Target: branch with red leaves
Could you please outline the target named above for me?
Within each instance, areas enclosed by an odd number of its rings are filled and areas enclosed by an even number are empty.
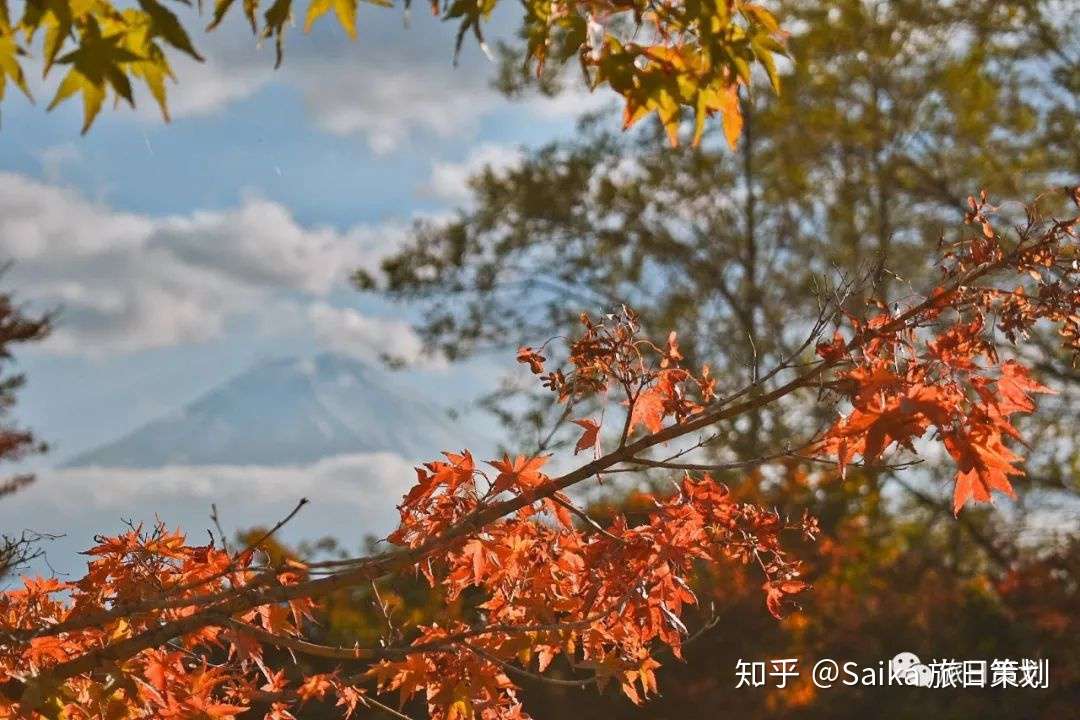
[[[875,464],[892,452],[920,453],[922,444],[939,442],[955,463],[954,511],[999,492],[1013,494],[1011,479],[1022,474],[1015,417],[1035,410],[1034,395],[1050,391],[993,338],[997,329],[1011,345],[1020,344],[1037,325],[1055,324],[1066,352],[1080,353],[1077,219],[1045,219],[1029,211],[1025,221],[1005,235],[991,224],[995,211],[984,199],[971,201],[967,232],[943,250],[941,282],[922,298],[855,311],[847,301],[856,284],[848,280],[824,301],[801,349],[748,387],[721,392],[723,379],[685,367],[674,332],[659,345],[641,336],[634,314],[625,309],[598,322],[583,314],[581,335],[569,344],[568,364],[550,371],[541,350],[522,348],[517,357],[570,409],[586,399],[603,403],[620,419],[570,418],[583,431],[573,451],[594,457],[562,475],[548,476],[549,456],[505,457],[480,464],[465,450],[417,468],[417,482],[399,504],[400,526],[389,537],[394,551],[342,561],[256,565],[254,545],[236,553],[212,546],[193,546],[160,528],[107,539],[91,550],[88,574],[73,582],[33,579],[0,596],[0,717],[234,717],[258,706],[267,718],[288,718],[307,701],[335,701],[346,718],[361,706],[388,708],[377,696],[424,697],[432,719],[525,717],[513,677],[544,678],[557,657],[573,675],[555,681],[575,686],[616,684],[636,704],[655,694],[658,659],[666,651],[678,658],[689,635],[686,610],[698,602],[691,585],[696,564],[738,562],[761,574],[766,609],[778,618],[808,585],[784,544],[786,534],[816,535],[816,521],[808,516],[792,521],[762,507],[736,501],[707,471],[724,465],[680,460],[698,443],[659,460],[649,452],[791,396],[816,396],[841,411],[833,425],[798,445],[762,456],[752,464],[799,460],[832,463],[842,474],[851,463]],[[391,640],[379,647],[337,647],[311,641],[317,600],[342,588],[379,583],[395,573],[419,573],[451,603],[474,598],[477,622],[411,628],[409,642]],[[643,469],[682,471],[671,494],[653,496],[651,511],[640,521],[617,515],[605,526],[590,518],[564,491],[588,481]],[[272,647],[339,665],[336,671],[308,674],[264,650]],[[837,326],[830,340],[821,341],[828,325]]]

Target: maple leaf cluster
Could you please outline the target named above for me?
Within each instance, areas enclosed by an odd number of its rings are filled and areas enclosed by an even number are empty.
[[[545,470],[549,456],[507,456],[479,464],[466,449],[417,468],[417,482],[400,502],[401,525],[387,538],[403,551],[369,560],[421,573],[454,604],[468,591],[482,622],[411,628],[412,642],[375,649],[322,646],[305,640],[320,583],[348,576],[350,582],[379,576],[363,564],[319,579],[323,567],[284,559],[275,566],[255,563],[257,542],[240,553],[187,544],[182,535],[158,527],[104,539],[92,550],[87,575],[74,583],[30,579],[0,601],[1,630],[8,637],[0,663],[9,698],[0,703],[0,717],[43,715],[94,716],[122,712],[132,717],[233,717],[260,706],[270,718],[288,718],[307,701],[335,700],[347,717],[355,708],[380,702],[371,695],[396,692],[403,704],[420,693],[432,718],[524,717],[514,675],[543,674],[559,656],[577,678],[567,683],[603,687],[612,681],[635,703],[655,694],[660,647],[678,659],[689,632],[683,612],[698,601],[690,588],[696,563],[733,561],[760,569],[767,609],[779,618],[790,597],[809,587],[780,543],[784,532],[810,532],[807,518],[791,523],[773,511],[733,500],[726,487],[709,476],[684,476],[670,496],[648,496],[652,511],[636,525],[617,515],[603,527],[583,513]],[[623,439],[690,417],[712,396],[711,384],[678,367],[681,356],[673,333],[662,347],[639,337],[633,313],[625,311],[599,324],[583,316],[583,335],[571,344],[571,370],[547,376],[545,382],[565,399],[626,391]],[[277,666],[263,653],[266,645],[343,662],[339,671],[308,676]],[[578,420],[585,433],[577,449],[599,448],[600,422]],[[542,363],[523,350],[521,361]]]
[[[125,655],[104,654],[81,672],[80,659],[104,648],[117,651],[163,623],[189,618],[200,603],[228,592],[238,592],[269,573],[280,587],[295,583],[306,573],[293,567],[256,571],[252,547],[233,554],[212,545],[192,547],[181,532],[169,532],[160,523],[147,533],[138,527],[118,536],[104,538],[86,553],[91,557],[85,576],[76,582],[24,577],[22,587],[5,593],[0,600],[0,621],[5,641],[0,647],[0,671],[9,687],[19,685],[23,694],[18,704],[0,700],[0,717],[88,717],[233,718],[249,709],[253,699],[281,694],[284,674],[265,665],[261,644],[243,629],[293,638],[312,617],[313,601],[301,597],[285,603],[263,605],[235,614],[228,623],[198,625],[174,642],[167,642]],[[331,673],[305,677],[292,690],[291,699],[299,704],[333,691],[350,711],[357,706],[360,691]],[[274,702],[266,717],[291,718],[284,703]],[[49,672],[64,667],[69,677],[51,677]],[[37,678],[24,682],[18,679],[28,673]]]
[[[840,366],[831,385],[849,402],[852,408],[827,431],[818,449],[837,458],[841,473],[857,454],[866,462],[877,461],[891,445],[917,452],[914,443],[932,430],[956,464],[953,510],[957,513],[970,500],[990,502],[993,490],[1015,497],[1010,477],[1022,476],[1021,458],[1007,442],[1023,443],[1012,417],[1035,410],[1033,395],[1054,392],[1032,378],[1029,370],[1014,358],[1002,359],[994,339],[995,328],[1013,345],[1031,333],[1038,322],[1056,322],[1066,351],[1077,357],[1080,298],[1075,244],[1075,220],[1045,222],[1029,213],[1026,224],[1012,240],[997,232],[989,219],[994,211],[984,197],[970,200],[966,223],[978,231],[955,244],[943,258],[943,276],[953,289],[939,291],[912,307],[877,305],[877,314],[868,320],[848,319],[857,342],[848,342],[838,330],[831,342],[818,344],[817,355]],[[1009,268],[1022,280],[1012,291],[977,283],[998,268]]]
[[[438,648],[399,660],[384,660],[373,671],[383,689],[399,691],[403,701],[425,690],[431,717],[515,717],[521,712],[510,677],[519,663],[543,673],[557,656],[565,657],[570,668],[590,674],[576,683],[603,686],[613,679],[636,704],[656,692],[654,640],[678,656],[688,630],[682,619],[684,608],[697,602],[689,584],[695,561],[757,563],[764,572],[768,609],[779,618],[786,598],[808,587],[799,577],[799,563],[789,560],[780,543],[781,533],[806,529],[806,520],[790,524],[773,511],[732,500],[726,487],[706,475],[700,481],[685,476],[674,495],[650,499],[654,507],[644,522],[633,526],[620,514],[607,526],[575,526],[570,498],[559,491],[518,509],[512,518],[494,523],[441,557],[433,558],[419,568],[431,583],[443,586],[447,603],[455,603],[467,589],[480,589],[484,600],[477,605],[486,622],[479,627],[425,627],[413,646]],[[540,469],[547,458],[506,458],[489,462],[492,474],[477,469],[469,455],[446,454],[451,463],[431,463],[420,493],[412,494],[401,508],[403,524],[390,540],[415,547],[429,540],[433,529],[453,523],[416,522],[418,503],[455,516],[461,506],[475,508],[500,492],[527,498],[552,482]],[[427,503],[434,484],[439,486],[438,496],[463,501]]]
[[[626,415],[623,441],[639,426],[653,433],[660,430],[668,417],[680,422],[701,410],[705,404],[715,399],[716,382],[706,364],[698,376],[678,365],[682,359],[676,333],[671,331],[663,348],[641,335],[637,314],[624,306],[619,313],[610,315],[600,324],[585,314],[581,315],[582,334],[569,345],[568,370],[558,369],[545,373],[545,357],[532,347],[521,347],[518,352],[518,362],[528,364],[533,374],[540,375],[544,386],[556,394],[560,402],[576,401],[589,397],[620,392],[629,411]],[[585,430],[576,451],[595,446],[599,428],[598,422],[587,418],[573,421]]]
[[[213,544],[196,546],[160,526],[103,539],[90,552],[87,573],[79,580],[29,579],[0,597],[0,717],[228,718],[254,713],[276,720],[293,719],[306,702],[334,703],[346,718],[362,707],[394,710],[378,698],[395,693],[401,706],[420,698],[436,720],[527,718],[517,689],[522,678],[577,687],[614,685],[637,704],[658,693],[657,670],[695,637],[695,572],[718,563],[733,563],[759,575],[765,610],[780,618],[809,585],[784,539],[792,534],[814,539],[818,523],[738,500],[711,472],[747,468],[751,483],[765,464],[833,463],[841,474],[858,458],[872,465],[894,446],[920,453],[920,442],[939,441],[957,465],[953,507],[1014,491],[1010,480],[1022,472],[1014,417],[1035,410],[1033,396],[1050,390],[1034,379],[1019,355],[998,346],[995,327],[1010,344],[1054,323],[1066,352],[1078,351],[1077,219],[1044,219],[1033,212],[1007,236],[990,223],[995,211],[982,199],[972,200],[968,232],[945,249],[941,283],[920,299],[875,304],[861,315],[844,305],[842,292],[824,310],[799,352],[746,387],[720,388],[723,379],[684,367],[676,334],[659,343],[642,337],[636,316],[627,308],[597,320],[583,314],[581,334],[567,344],[567,361],[550,370],[546,346],[520,349],[518,358],[565,407],[565,417],[582,429],[571,454],[589,453],[580,464],[556,475],[549,455],[515,455],[478,462],[467,449],[417,467],[417,481],[399,504],[400,525],[388,538],[394,549],[362,557],[304,563],[264,549],[272,530],[235,553]],[[347,588],[377,584],[404,572],[424,577],[446,605],[470,607],[454,621],[393,629],[374,647],[322,645],[314,618],[319,599]],[[670,445],[786,397],[816,389],[844,409],[832,426],[800,445],[734,465],[686,461],[687,451]],[[633,516],[616,513],[602,523],[576,504],[571,487],[645,470],[671,472],[672,492],[638,495]],[[818,342],[827,324],[839,326],[830,341]],[[595,417],[572,417],[582,405],[598,410]],[[319,661],[317,673],[293,657]]]

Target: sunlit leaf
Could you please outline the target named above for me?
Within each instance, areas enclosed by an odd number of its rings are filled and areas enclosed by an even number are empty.
[[[355,39],[357,35],[356,18],[358,0],[311,0],[304,23],[304,31],[309,32],[315,21],[331,9],[333,9],[341,26],[351,38]],[[375,4],[387,4],[381,1]]]
[[[65,100],[78,93],[83,94],[84,118],[82,130],[84,134],[89,130],[104,101],[107,87],[111,87],[116,94],[133,106],[134,102],[130,82],[123,67],[127,63],[140,60],[139,56],[122,47],[123,34],[119,33],[103,36],[96,20],[90,18],[85,23],[81,34],[79,47],[58,59],[56,63],[70,65],[70,69],[60,84],[48,109],[52,109]]]

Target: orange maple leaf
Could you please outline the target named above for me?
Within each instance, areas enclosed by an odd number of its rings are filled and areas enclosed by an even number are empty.
[[[514,488],[523,490],[533,488],[543,483],[547,477],[538,471],[548,461],[548,456],[527,457],[519,455],[512,462],[507,455],[501,460],[492,460],[488,463],[500,472],[494,482],[492,490],[497,493]]]
[[[662,429],[664,418],[666,414],[666,402],[667,396],[662,387],[654,386],[642,391],[633,403],[630,425],[632,431],[639,425],[643,425],[652,434]]]
[[[573,423],[583,428],[584,432],[578,441],[575,447],[575,455],[582,451],[596,447],[598,443],[598,433],[601,425],[590,419],[586,418],[572,421]]]
[[[518,349],[517,358],[518,363],[528,364],[532,373],[538,375],[544,373],[544,363],[546,358],[537,351],[527,346],[523,346]]]
[[[1035,404],[1029,393],[1056,394],[1053,390],[1039,383],[1031,378],[1028,369],[1013,360],[1009,360],[1002,365],[1000,377],[997,381],[997,387],[1002,397],[1002,401],[998,403],[1000,411],[1006,415],[1015,412],[1029,413],[1035,409]]]
[[[1015,499],[1015,492],[1008,476],[1022,476],[1024,472],[1014,465],[1022,459],[1004,445],[1000,433],[996,431],[986,431],[976,435],[956,433],[944,434],[944,443],[947,450],[957,462],[958,468],[955,483],[953,506],[954,514],[958,514],[966,502],[972,499],[979,502],[992,501],[991,490],[998,490]]]
[[[789,579],[789,580],[772,581],[766,582],[763,586],[766,596],[766,606],[770,613],[779,620],[783,617],[783,605],[787,596],[797,594],[811,587],[808,583],[798,580]]]

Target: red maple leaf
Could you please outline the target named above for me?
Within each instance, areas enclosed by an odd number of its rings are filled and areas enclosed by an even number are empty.
[[[601,425],[590,419],[571,420],[573,423],[583,428],[584,432],[578,441],[575,447],[575,455],[582,451],[596,447],[598,440],[598,433]]]
[[[998,404],[1000,411],[1006,415],[1015,412],[1029,413],[1035,409],[1035,403],[1028,393],[1054,394],[1054,391],[1032,379],[1027,369],[1012,359],[1002,365],[1001,374],[996,384],[1002,399]]]
[[[632,431],[639,425],[643,425],[651,433],[658,432],[663,426],[663,420],[665,416],[667,395],[661,386],[656,386],[645,389],[641,392],[633,403],[630,425]]]
[[[954,514],[958,514],[966,502],[972,499],[979,502],[991,502],[991,490],[997,490],[1015,498],[1015,493],[1008,477],[1023,475],[1023,471],[1014,465],[1022,459],[1004,445],[1000,433],[995,430],[984,431],[974,435],[954,432],[944,434],[945,447],[958,464],[953,505]]]
[[[787,596],[796,594],[810,588],[809,584],[799,580],[789,579],[787,580],[771,581],[764,583],[763,588],[766,594],[766,606],[770,613],[779,620],[783,617],[783,606]]]
[[[518,455],[512,462],[507,455],[501,460],[489,460],[490,465],[500,471],[494,482],[492,490],[496,493],[515,488],[524,490],[533,488],[543,483],[547,478],[538,470],[548,461],[548,456],[527,457]]]

